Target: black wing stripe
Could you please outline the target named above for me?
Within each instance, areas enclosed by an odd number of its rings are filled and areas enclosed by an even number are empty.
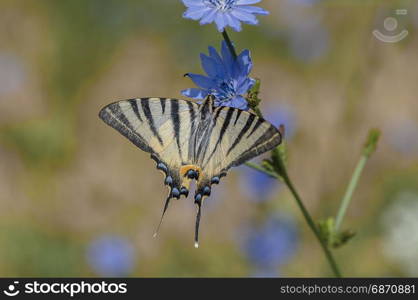
[[[134,129],[133,125],[131,123],[127,118],[123,112],[118,104],[114,105],[111,105],[108,107],[113,115],[113,117],[117,119],[122,123],[128,128],[133,131]]]
[[[258,118],[258,119],[252,130],[248,135],[247,138],[248,138],[260,127],[263,122],[264,124],[264,120],[262,118]]]
[[[141,99],[141,103],[144,114],[148,120],[148,123],[152,132],[157,138],[160,144],[163,145],[163,142],[155,126],[155,125],[152,113],[150,109],[149,103],[148,99]]]
[[[213,120],[213,125],[210,127],[209,132],[207,135],[207,140],[206,138],[205,144],[204,151],[201,157],[202,158],[202,162],[203,164],[203,160],[206,155],[208,148],[209,150],[209,145],[213,131],[213,130],[216,126],[218,119],[219,116],[222,109],[223,108],[219,108],[216,112],[214,117]]]
[[[136,99],[133,99],[129,100],[129,102],[131,106],[132,109],[137,117],[141,122],[143,121],[141,117],[138,109],[137,101]]]
[[[181,159],[182,157],[182,152],[180,144],[180,126],[179,107],[179,103],[176,101],[171,101],[171,119],[173,127],[174,133],[176,139],[178,151],[180,156]]]
[[[222,108],[219,108],[216,112],[214,118],[214,125],[215,127],[216,123],[221,111],[222,111]]]
[[[99,116],[105,123],[114,128],[130,140],[130,141],[141,149],[147,152],[152,152],[153,150],[145,141],[143,137],[139,133],[135,131],[127,118],[125,117],[118,104],[113,104],[104,108],[100,111]]]
[[[235,110],[234,108],[230,107],[229,107],[223,124],[221,129],[219,139],[218,137],[217,145],[221,143],[227,129],[229,127],[232,116]]]
[[[237,138],[228,150],[227,153],[228,156],[230,153],[240,142],[245,133],[250,129],[253,123],[256,116],[254,114],[250,114],[250,115],[248,118],[246,123],[243,128],[239,134]]]
[[[220,143],[221,145],[224,136],[230,124],[231,120],[233,114],[236,109],[229,107],[224,121],[221,128],[219,137],[214,148],[214,149],[206,161],[205,167],[215,153]]]
[[[242,112],[242,110],[238,110],[238,112],[235,119],[234,123],[234,127],[235,126],[240,117],[240,116]]]
[[[219,115],[221,111],[221,108],[218,108],[213,119],[213,122],[210,126],[206,121],[205,123],[201,123],[198,128],[196,138],[196,144],[199,145],[196,156],[201,158],[200,161],[201,163],[206,153],[206,152],[208,148],[210,140],[213,130],[216,125]],[[201,113],[202,115],[202,120],[206,120],[206,115],[203,114],[205,114],[202,109]]]
[[[193,104],[191,102],[187,102],[187,104],[189,108],[189,118],[191,126],[191,128],[189,140],[188,158],[189,160],[193,159],[194,156],[193,149],[195,149],[195,146],[193,141],[195,140],[195,121],[196,115],[195,113]]]
[[[276,129],[272,126],[270,126],[270,127],[266,129],[264,133],[261,134],[261,135],[254,143],[249,149],[249,151],[250,151],[256,148],[262,144],[267,143],[271,140],[274,135],[278,134]]]
[[[265,152],[271,149],[280,144],[281,140],[281,136],[277,129],[272,126],[270,126],[253,144],[250,148],[239,156],[239,158],[234,161],[230,166],[237,166],[252,158]]]
[[[158,99],[160,100],[161,110],[162,108],[162,114],[165,114],[166,100],[166,98],[162,98]]]

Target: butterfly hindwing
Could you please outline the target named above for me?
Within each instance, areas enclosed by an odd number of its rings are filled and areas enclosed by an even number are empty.
[[[214,129],[212,130],[207,151],[199,157],[204,176],[199,183],[198,187],[198,191],[202,191],[208,184],[217,183],[222,176],[226,175],[227,170],[232,167],[237,166],[263,153],[272,149],[281,143],[281,133],[272,125],[263,119],[252,113],[229,107],[219,107],[214,110],[213,115],[213,123]]]

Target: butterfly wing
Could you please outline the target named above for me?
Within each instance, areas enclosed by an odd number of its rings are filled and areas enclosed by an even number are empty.
[[[187,196],[188,192],[182,185],[184,180],[180,175],[179,171],[182,165],[192,164],[189,160],[189,147],[183,147],[188,143],[191,132],[193,130],[196,117],[199,108],[198,104],[184,100],[161,98],[140,98],[121,101],[110,104],[105,107],[100,111],[99,116],[104,122],[118,131],[142,150],[151,153],[151,157],[157,162],[157,168],[165,173],[165,184],[170,186],[170,197],[178,198],[183,194]]]
[[[228,107],[219,107],[213,111],[213,99],[210,95],[202,105],[183,100],[160,98],[144,98],[127,100],[113,103],[105,107],[100,111],[99,116],[105,123],[114,128],[142,150],[151,153],[151,157],[157,162],[157,168],[165,173],[165,183],[171,188],[163,210],[163,217],[171,198],[179,198],[183,193],[187,198],[190,179],[198,179],[195,201],[198,205],[195,234],[195,247],[197,245],[202,199],[210,195],[212,183],[219,183],[220,178],[225,175],[229,168],[239,165],[252,158],[276,147],[281,141],[280,133],[274,126],[251,113]]]
[[[218,107],[213,113],[213,129],[210,136],[207,151],[199,157],[199,161],[204,172],[202,178],[199,178],[198,186],[195,198],[200,198],[209,193],[211,184],[218,183],[221,177],[226,175],[227,170],[232,167],[237,166],[257,156],[274,148],[280,144],[281,140],[281,134],[273,125],[263,119],[252,113],[229,107]]]

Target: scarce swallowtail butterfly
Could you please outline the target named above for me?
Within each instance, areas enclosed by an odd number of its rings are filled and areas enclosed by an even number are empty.
[[[211,194],[212,185],[219,183],[221,178],[226,175],[229,168],[238,166],[255,157],[278,146],[281,141],[281,134],[273,125],[253,113],[230,107],[214,107],[214,96],[208,96],[205,101],[201,104],[185,100],[164,98],[142,98],[126,100],[113,103],[106,106],[100,111],[99,116],[104,122],[118,131],[143,151],[149,152],[156,163],[156,167],[163,172],[165,176],[164,183],[169,187],[169,191],[158,228],[168,207],[170,200],[174,198],[178,199],[183,195],[188,197],[190,182],[194,180],[198,181],[194,197],[194,201],[197,206],[197,212],[195,230],[195,247],[198,247],[198,236],[202,201]]]

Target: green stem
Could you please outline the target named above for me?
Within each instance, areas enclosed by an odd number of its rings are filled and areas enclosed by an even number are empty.
[[[226,29],[225,28],[224,31],[223,30],[222,35],[230,51],[234,58],[235,60],[237,57],[237,55],[234,47],[227,33]]]
[[[341,273],[335,260],[330,250],[323,239],[322,239],[316,226],[313,220],[308,211],[304,205],[302,200],[296,190],[285,169],[283,167],[282,172],[282,176],[283,180],[288,187],[296,201],[296,202],[302,213],[308,225],[313,232],[320,244],[335,276],[338,277],[342,277]],[[251,163],[246,163],[246,165],[270,176],[274,177],[278,179],[281,178],[277,174],[270,172],[266,170],[262,167]]]
[[[335,231],[338,231],[340,227],[346,213],[348,207],[358,183],[360,177],[367,161],[368,160],[368,156],[363,154],[360,159],[354,171],[346,191],[340,205],[340,207],[337,213],[335,224]]]
[[[335,276],[340,278],[342,276],[337,264],[332,254],[325,241],[321,237],[317,228],[312,218],[304,205],[302,200],[296,190],[286,172],[282,176],[285,183],[288,187],[296,201],[308,225],[313,232],[320,244]]]

